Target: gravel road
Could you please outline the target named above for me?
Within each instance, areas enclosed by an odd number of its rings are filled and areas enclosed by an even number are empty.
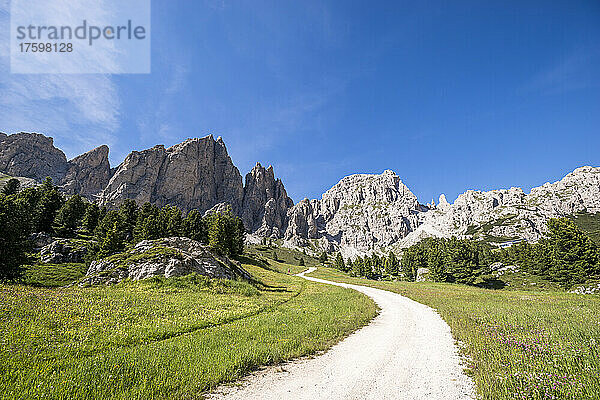
[[[473,382],[462,371],[461,361],[449,327],[433,309],[395,293],[363,286],[338,283],[304,276],[315,269],[312,268],[299,275],[308,280],[350,288],[366,294],[380,306],[381,312],[369,325],[357,331],[320,356],[293,361],[279,366],[267,368],[252,374],[237,386],[223,386],[208,397],[212,399],[244,399],[278,400],[293,399],[328,400],[345,399],[349,400],[382,399],[430,400],[445,399],[452,400],[475,399]]]

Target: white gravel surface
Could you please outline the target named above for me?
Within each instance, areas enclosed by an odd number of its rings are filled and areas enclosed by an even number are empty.
[[[463,367],[449,327],[433,309],[395,293],[363,286],[338,283],[304,276],[315,269],[312,268],[299,275],[309,280],[355,289],[371,297],[381,309],[380,314],[367,326],[357,331],[322,355],[312,358],[305,358],[255,372],[236,386],[223,386],[208,396],[212,399],[262,399],[266,400],[303,399],[311,400],[324,399],[332,400],[341,399],[386,399],[427,400],[446,399],[451,400],[474,399],[474,384],[462,371]]]

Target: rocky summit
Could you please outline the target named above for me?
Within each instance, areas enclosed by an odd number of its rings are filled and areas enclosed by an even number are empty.
[[[52,138],[36,133],[22,133],[10,135],[0,134],[0,172],[10,176],[28,178],[40,182],[47,177],[52,178],[54,183],[60,186],[68,194],[80,194],[92,200],[107,184],[111,176],[108,154],[109,150],[107,146],[101,146],[68,162],[63,152],[54,146]]]
[[[185,211],[197,208],[203,212],[220,203],[228,203],[236,213],[240,213],[244,194],[241,175],[228,155],[225,145],[220,137],[216,141],[212,135],[199,139],[190,139],[167,149],[161,145],[143,151],[130,153],[118,167],[110,181],[100,195],[100,203],[113,209],[126,199],[132,199],[139,203],[150,202],[160,206],[174,205]]]
[[[418,226],[418,214],[426,210],[419,203],[416,197],[393,171],[388,170],[379,175],[358,174],[346,177],[324,194],[320,200],[305,200],[300,202],[290,210],[288,226],[285,237],[290,245],[307,245],[307,239],[326,239],[328,244],[341,248],[347,257],[357,253],[365,253],[389,246],[399,241]]]
[[[283,184],[280,179],[275,179],[272,165],[265,169],[259,162],[246,176],[241,216],[246,228],[260,236],[269,237],[281,238],[286,230],[288,223],[287,214],[289,209],[294,205],[292,199],[288,197]]]
[[[448,204],[442,196],[439,203],[427,212],[419,215],[419,227],[398,243],[400,247],[406,247],[427,236],[442,237],[456,236],[461,237],[470,237],[496,243],[514,240],[536,241],[546,232],[546,221],[550,218],[570,216],[582,213],[600,213],[600,168],[587,166],[576,169],[557,182],[549,183],[533,188],[529,194],[525,194],[521,188],[514,188],[484,192],[471,190],[461,194],[453,204]]]
[[[131,152],[120,165],[111,169],[108,159],[108,146],[101,146],[69,161],[61,150],[54,147],[52,138],[33,133],[0,134],[0,175],[1,180],[6,181],[9,176],[20,177],[21,182],[41,181],[48,175],[68,194],[78,193],[113,209],[126,199],[163,205],[175,205],[185,211],[197,209],[204,213],[229,207],[242,218],[248,232],[257,237],[281,238],[285,246],[303,248],[311,253],[341,251],[346,258],[375,251],[400,250],[426,237],[468,237],[495,243],[519,240],[537,241],[546,231],[546,221],[550,218],[600,212],[600,168],[582,166],[555,183],[547,183],[526,193],[520,188],[501,189],[486,192],[469,190],[462,194],[451,204],[441,195],[437,204],[422,205],[397,174],[389,170],[376,175],[360,174],[344,177],[319,199],[304,199],[296,204],[288,197],[283,182],[276,178],[272,167],[265,168],[259,162],[246,176],[244,185],[241,175],[229,156],[224,142],[220,137],[215,140],[212,135],[188,140],[168,148],[161,145],[145,150]]]

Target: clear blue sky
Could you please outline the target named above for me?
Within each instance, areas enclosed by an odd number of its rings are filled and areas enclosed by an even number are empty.
[[[514,186],[532,187],[558,179],[580,165],[600,165],[600,1],[534,1],[454,1],[210,1],[152,1],[152,75],[14,76],[7,72],[7,33],[2,31],[0,67],[0,132],[38,131],[55,137],[56,144],[70,157],[105,142],[111,146],[111,163],[118,164],[130,150],[139,150],[161,143],[168,145],[210,133],[223,136],[234,161],[244,176],[256,162],[273,165],[294,201],[319,196],[346,174],[379,173],[386,169],[395,170],[423,203],[444,192],[450,201],[467,189],[485,190]],[[0,0],[0,25],[6,26],[8,1]]]

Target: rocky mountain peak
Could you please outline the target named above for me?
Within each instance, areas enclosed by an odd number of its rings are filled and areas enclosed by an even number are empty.
[[[283,184],[280,179],[275,179],[273,167],[271,166],[265,169],[260,163],[257,163],[250,172],[246,175],[244,193],[242,218],[247,229],[259,235],[278,238],[282,237],[287,227],[287,212],[293,205],[293,201],[288,197]]]
[[[69,168],[63,180],[64,184],[62,189],[69,194],[78,194],[91,199],[101,192],[108,183],[111,177],[111,170],[108,157],[109,153],[109,148],[105,144],[94,149],[75,158],[69,162]]]
[[[56,182],[62,182],[68,168],[67,160],[65,154],[60,150],[54,147],[53,138],[42,135],[41,134],[20,132],[15,134],[0,136],[0,171],[11,176],[18,176],[30,178],[40,181],[49,176]]]
[[[294,206],[288,214],[289,222],[285,237],[292,243],[302,244],[302,239],[314,239],[325,238],[340,248],[346,257],[368,252],[377,248],[389,246],[407,235],[417,225],[417,214],[422,210],[416,197],[402,182],[396,173],[387,169],[381,175],[358,174],[345,177],[324,194],[320,200],[303,201]]]
[[[201,138],[190,139],[166,149],[161,145],[143,151],[130,153],[117,169],[114,175],[102,193],[101,203],[110,207],[117,207],[124,199],[132,199],[139,203],[149,202],[162,206],[169,204],[177,206],[185,211],[197,209],[203,212],[220,203],[228,203],[236,213],[240,213],[243,196],[243,190],[241,176],[228,154],[223,142],[216,142],[212,135]]]

